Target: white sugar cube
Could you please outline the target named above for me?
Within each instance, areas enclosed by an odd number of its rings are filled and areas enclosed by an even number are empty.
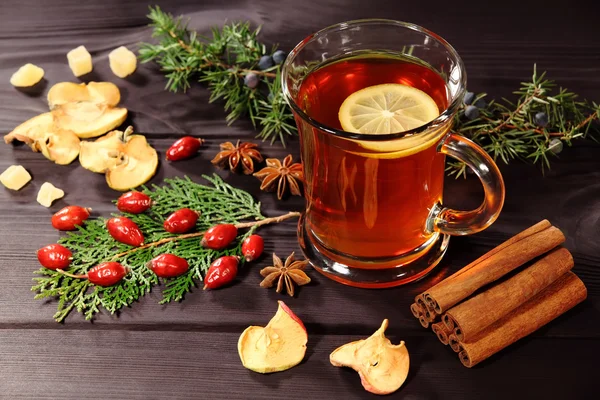
[[[10,82],[13,86],[18,87],[29,87],[34,85],[42,79],[44,75],[44,70],[36,65],[28,63],[18,69],[11,77]]]
[[[77,77],[84,75],[91,72],[93,68],[92,65],[92,58],[90,54],[84,46],[82,45],[68,52],[67,55],[68,63],[74,75]]]
[[[37,202],[46,207],[50,207],[54,201],[63,197],[64,195],[64,191],[56,187],[49,182],[45,182],[41,186],[37,196]]]
[[[133,73],[136,69],[137,62],[137,58],[134,53],[125,47],[122,46],[114,50],[109,53],[109,61],[110,67],[113,73],[120,78],[124,78],[129,75]]]
[[[19,190],[29,182],[32,178],[28,172],[23,166],[19,165],[10,165],[0,176],[0,182],[6,187],[13,190]]]

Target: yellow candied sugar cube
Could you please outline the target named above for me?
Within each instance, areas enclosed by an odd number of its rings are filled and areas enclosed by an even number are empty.
[[[37,202],[46,207],[50,207],[54,201],[63,197],[64,195],[64,191],[56,187],[52,184],[48,182],[44,182],[40,188],[37,197]]]
[[[120,78],[124,78],[129,75],[133,73],[136,69],[137,62],[137,58],[134,53],[122,45],[121,47],[115,49],[109,53],[109,61],[110,67],[113,73]]]
[[[73,49],[67,53],[67,58],[69,66],[75,76],[78,77],[86,74],[91,72],[93,68],[92,63],[92,58],[90,54],[85,47],[82,45],[74,49]]]
[[[32,178],[28,172],[23,166],[19,165],[10,165],[0,176],[0,182],[6,187],[13,190],[19,190],[29,182]]]
[[[16,87],[29,87],[34,85],[39,82],[43,78],[44,74],[44,70],[36,65],[28,63],[21,67],[11,76],[10,81],[11,84]]]

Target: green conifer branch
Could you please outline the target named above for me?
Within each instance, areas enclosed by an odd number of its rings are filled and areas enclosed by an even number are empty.
[[[291,212],[278,217],[266,218],[262,215],[259,202],[255,201],[249,193],[227,184],[216,174],[212,176],[203,176],[211,185],[201,185],[188,178],[165,179],[165,186],[143,187],[143,192],[149,195],[154,203],[149,212],[141,214],[123,214],[135,222],[145,235],[145,246],[133,247],[115,241],[105,228],[106,218],[90,219],[75,232],[69,232],[58,241],[73,252],[73,260],[67,272],[74,274],[84,274],[92,267],[104,261],[117,261],[131,269],[130,273],[118,284],[108,287],[94,286],[84,279],[73,278],[45,268],[37,270],[32,291],[37,292],[35,299],[54,298],[58,300],[57,311],[54,317],[57,322],[63,321],[73,309],[83,314],[86,320],[92,319],[102,308],[112,314],[131,305],[150,292],[153,287],[159,284],[159,278],[144,265],[159,254],[171,253],[186,259],[190,266],[188,272],[178,277],[164,280],[163,298],[161,304],[182,300],[186,293],[192,291],[203,277],[213,260],[224,255],[241,255],[241,241],[261,225],[280,222],[288,218],[298,217],[299,213]],[[218,223],[233,223],[240,229],[249,228],[238,236],[235,247],[219,251],[208,249],[200,246],[200,239],[205,230]],[[183,207],[188,207],[201,213],[195,232],[181,235],[170,234],[163,229],[164,219],[174,211]]]
[[[229,125],[244,115],[249,117],[255,127],[260,129],[259,138],[273,142],[278,139],[285,146],[285,138],[296,134],[292,113],[283,100],[280,89],[280,66],[276,65],[262,70],[258,68],[258,63],[262,55],[271,55],[277,48],[268,49],[257,39],[260,29],[252,30],[248,22],[226,24],[220,29],[212,28],[212,37],[201,36],[189,29],[181,17],[175,17],[156,6],[150,8],[149,18],[153,29],[152,37],[157,39],[159,43],[142,43],[139,52],[139,58],[142,63],[155,61],[167,78],[167,89],[174,92],[187,90],[195,80],[205,83],[210,91],[210,102],[222,101],[227,112],[226,120]],[[261,82],[256,88],[244,84],[244,78],[250,74],[256,75]]]
[[[535,64],[531,81],[521,83],[521,87],[513,93],[519,96],[516,103],[503,98],[501,102],[495,101],[485,104],[486,93],[480,93],[470,102],[471,108],[476,107],[476,117],[468,118],[467,105],[463,105],[455,118],[453,129],[460,134],[476,142],[496,161],[501,161],[507,164],[512,160],[519,159],[523,161],[541,164],[542,171],[551,167],[550,160],[561,152],[564,144],[571,147],[573,140],[587,138],[598,140],[598,130],[592,126],[600,120],[600,106],[594,102],[580,101],[575,93],[561,87],[556,90],[555,82],[546,78],[546,73],[538,74]],[[466,176],[467,168],[462,162],[450,162],[447,169],[450,175]]]

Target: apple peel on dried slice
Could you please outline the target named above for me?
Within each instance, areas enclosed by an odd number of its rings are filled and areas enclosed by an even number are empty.
[[[381,395],[393,393],[400,388],[405,381],[408,374],[410,362],[408,351],[403,340],[397,345],[392,345],[390,341],[384,334],[389,324],[386,318],[379,329],[369,338],[352,342],[339,347],[330,354],[330,361],[332,365],[340,367],[349,367],[357,371],[361,379],[361,383],[366,390],[372,393]]]
[[[238,352],[244,367],[256,372],[265,374],[287,370],[299,364],[304,359],[308,338],[305,326],[302,322],[289,308],[283,301],[278,301],[278,309],[276,313],[265,327],[251,326],[244,330],[238,341]]]
[[[53,115],[50,112],[41,114],[26,121],[17,127],[11,132],[4,136],[4,140],[7,144],[15,140],[23,142],[29,146],[35,152],[40,152],[48,159],[58,164],[65,165],[70,163],[79,155],[80,140],[73,132],[63,129],[54,123]]]
[[[108,185],[114,190],[125,191],[146,183],[155,174],[158,164],[158,156],[155,149],[150,146],[143,135],[132,134],[134,129],[130,126],[124,132],[118,131],[113,131],[93,142],[81,142],[79,160],[83,167],[93,172],[105,174]]]

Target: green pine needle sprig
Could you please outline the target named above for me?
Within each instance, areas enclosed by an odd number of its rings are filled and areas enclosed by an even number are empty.
[[[188,178],[165,179],[165,186],[143,187],[143,192],[151,197],[154,205],[144,214],[123,214],[135,222],[145,235],[145,246],[137,248],[117,242],[107,233],[105,218],[88,219],[77,231],[67,233],[58,242],[73,252],[73,260],[67,272],[74,274],[84,274],[92,267],[104,261],[117,261],[130,269],[130,273],[118,284],[108,287],[95,286],[85,279],[73,278],[45,268],[39,268],[32,291],[37,292],[35,299],[58,298],[57,311],[53,318],[59,322],[64,320],[73,309],[84,315],[85,319],[90,320],[103,309],[112,314],[132,304],[151,291],[153,287],[159,284],[159,280],[153,272],[146,267],[146,263],[160,254],[169,253],[185,258],[191,267],[181,276],[164,280],[161,304],[180,300],[197,286],[197,282],[203,278],[212,261],[224,255],[241,255],[241,242],[261,225],[278,222],[291,217],[296,217],[298,213],[289,213],[279,217],[267,218],[262,215],[259,202],[255,201],[249,193],[227,184],[216,174],[212,176],[203,176],[211,185],[201,185]],[[240,233],[236,241],[236,246],[220,251],[205,248],[200,245],[201,233],[217,223],[232,223],[247,230]],[[164,219],[174,211],[186,207],[201,212],[195,232],[191,234],[177,235],[166,232],[163,227]],[[244,220],[252,222],[239,223]]]
[[[598,141],[598,131],[592,127],[600,118],[600,104],[578,99],[578,95],[560,86],[557,90],[555,82],[546,78],[546,72],[538,74],[535,64],[532,79],[528,82],[522,82],[520,88],[515,93],[520,97],[514,102],[503,98],[501,103],[493,100],[485,104],[486,93],[477,94],[470,105],[478,106],[478,117],[469,119],[466,114],[467,105],[463,105],[455,118],[453,129],[458,133],[476,142],[496,161],[501,161],[507,164],[512,160],[518,159],[528,162],[539,163],[543,171],[551,167],[551,158],[557,156],[562,150],[564,145],[571,146],[573,140],[587,137]],[[447,169],[449,174],[457,177],[466,176],[467,166],[460,162],[450,162]]]
[[[153,29],[152,37],[156,38],[158,43],[142,43],[139,52],[139,58],[142,63],[155,61],[167,78],[166,88],[174,92],[187,90],[195,80],[206,84],[211,93],[209,102],[222,101],[228,114],[226,120],[229,125],[241,117],[247,115],[255,127],[261,130],[257,137],[274,143],[277,139],[285,146],[285,139],[296,134],[293,115],[284,100],[280,84],[280,64],[261,70],[257,67],[261,56],[272,55],[276,48],[269,49],[257,39],[260,29],[252,30],[248,22],[236,22],[224,25],[221,29],[212,28],[212,37],[202,36],[188,29],[187,23],[180,17],[175,17],[156,6],[150,8],[149,18]],[[260,80],[258,87],[252,88],[244,84],[244,78],[252,73]]]

